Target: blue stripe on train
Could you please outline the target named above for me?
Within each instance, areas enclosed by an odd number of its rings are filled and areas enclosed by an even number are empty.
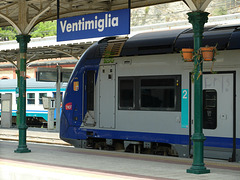
[[[43,113],[48,113],[48,111],[46,110],[26,110],[26,112],[30,112]],[[13,113],[16,113],[18,111],[16,110],[12,110]]]
[[[41,117],[45,119],[47,122],[48,118],[48,111],[46,110],[27,110],[26,113],[26,117]],[[18,111],[16,110],[12,110],[12,116],[17,116],[16,112]],[[0,117],[1,115],[1,108],[0,110]]]
[[[46,110],[26,110],[26,117],[41,117],[45,119],[47,122],[48,118],[48,111]],[[12,110],[12,116],[17,116],[16,114],[17,110]],[[54,119],[56,119],[56,108],[54,111]],[[60,115],[61,113],[62,107],[61,109],[60,107]],[[0,110],[0,117],[1,115],[1,108]]]
[[[34,111],[30,112],[27,110],[26,113],[26,117],[40,117],[44,118],[47,122],[48,118],[48,112],[46,111],[42,111],[38,112]],[[16,111],[14,112],[12,112],[12,116],[17,116]]]
[[[158,142],[171,144],[175,144],[188,145],[189,143],[189,136],[187,135],[171,134],[155,133],[137,132],[121,131],[109,130],[87,129],[81,129],[78,127],[69,127],[68,129],[68,136],[70,137],[66,137],[64,138],[81,139],[86,139],[89,137],[97,138],[112,139],[117,139],[126,140],[137,141],[154,142]],[[219,137],[206,137],[206,141],[204,142],[204,146],[218,147],[225,148],[233,148],[233,139],[231,138]],[[240,139],[238,138],[237,137],[236,142],[237,146],[235,147],[240,150]],[[87,131],[88,133],[93,135],[87,135]],[[64,136],[67,135],[67,134],[64,134]]]

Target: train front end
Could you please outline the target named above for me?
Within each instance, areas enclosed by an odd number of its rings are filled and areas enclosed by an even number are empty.
[[[98,45],[94,44],[83,54],[75,68],[68,83],[63,101],[63,105],[60,122],[60,138],[65,141],[75,146],[77,146],[79,139],[86,139],[86,137],[82,132],[81,134],[80,128],[82,124],[87,113],[92,113],[93,107],[93,97],[94,93],[93,91],[97,77],[97,74],[101,58],[96,53]],[[91,100],[91,104],[89,103]]]

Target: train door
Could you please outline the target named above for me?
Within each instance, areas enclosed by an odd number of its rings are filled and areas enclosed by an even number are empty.
[[[234,87],[234,73],[218,73],[216,74],[204,74],[203,77],[203,133],[207,138],[204,144],[205,151],[203,156],[208,157],[226,159],[232,158],[235,150],[234,143],[234,128],[235,130],[234,123],[235,119],[234,118],[235,109],[234,100]],[[192,113],[192,119],[194,119],[194,113]],[[192,124],[192,135],[194,132]],[[192,86],[192,93],[194,90]],[[192,99],[193,104],[194,99]]]
[[[100,128],[115,128],[115,110],[116,94],[115,96],[116,90],[115,65],[103,65],[99,67],[99,118]]]
[[[83,96],[84,104],[83,109],[85,116],[83,120],[84,125],[87,126],[95,126],[96,124],[95,118],[94,115],[94,98],[95,81],[95,77],[96,71],[94,70],[86,70],[84,74],[84,98]]]

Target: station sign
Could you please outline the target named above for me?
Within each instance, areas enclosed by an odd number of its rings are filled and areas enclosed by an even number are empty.
[[[57,82],[58,80],[58,75],[57,68],[37,68],[36,76],[36,80],[38,81],[53,82]],[[60,82],[68,82],[69,79],[71,75],[72,71],[72,69],[61,69],[61,73]]]
[[[59,81],[64,82],[68,82],[68,81],[70,78],[73,70],[71,69],[61,69],[61,80]]]
[[[53,82],[57,82],[57,69],[55,68],[37,68],[36,76],[36,80],[38,81]]]
[[[100,13],[90,14],[79,16],[70,17],[66,18],[62,18],[57,20],[57,41],[64,41],[80,39],[92,38],[99,37],[112,36],[119,35],[130,34],[130,9],[121,9],[123,10],[118,10]]]

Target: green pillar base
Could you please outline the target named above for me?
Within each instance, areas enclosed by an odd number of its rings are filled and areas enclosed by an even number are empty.
[[[210,170],[205,168],[206,167],[200,166],[194,166],[194,164],[191,168],[186,170],[187,173],[198,174],[205,174],[210,173]]]
[[[27,153],[32,151],[26,147],[28,146],[24,147],[19,147],[13,152],[18,153]]]
[[[18,126],[19,132],[19,143],[18,148],[13,152],[18,153],[25,153],[30,152],[32,151],[28,149],[26,143],[26,131],[28,127],[26,124],[21,124]]]

